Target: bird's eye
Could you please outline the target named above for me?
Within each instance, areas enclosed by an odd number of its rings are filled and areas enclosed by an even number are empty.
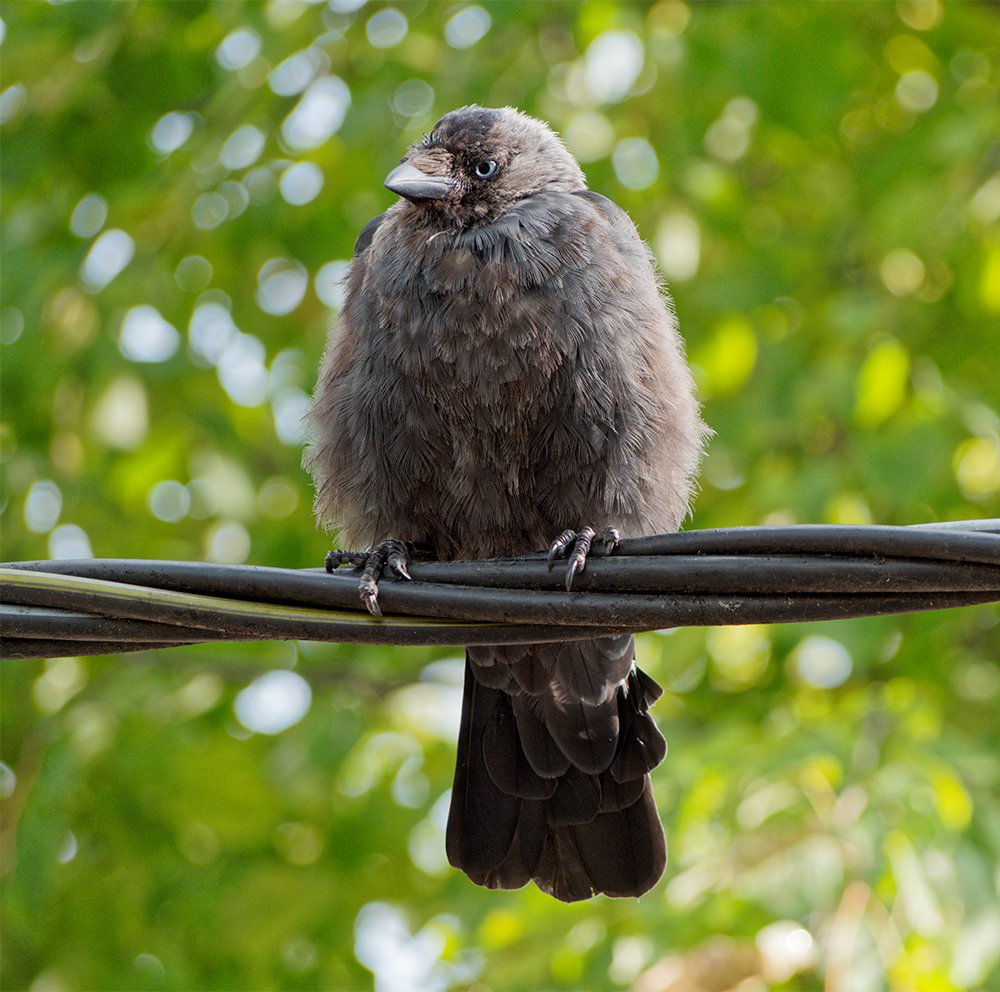
[[[490,160],[485,160],[477,163],[474,168],[475,174],[479,179],[487,179],[493,176],[497,170],[497,162]]]

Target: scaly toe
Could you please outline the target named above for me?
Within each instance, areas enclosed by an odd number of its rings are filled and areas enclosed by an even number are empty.
[[[356,567],[361,567],[366,564],[370,556],[369,552],[342,550],[330,550],[325,557],[325,565],[327,573],[331,573],[338,567],[345,564],[350,564]]]
[[[565,584],[567,591],[571,590],[575,576],[585,570],[588,555],[596,532],[591,527],[584,527],[576,536],[568,562],[565,579]]]
[[[558,536],[551,544],[548,550],[547,561],[548,570],[551,571],[556,560],[564,556],[568,547],[572,544],[577,535],[575,531],[567,529]]]

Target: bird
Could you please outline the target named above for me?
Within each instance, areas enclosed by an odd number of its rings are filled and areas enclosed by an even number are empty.
[[[565,558],[567,589],[591,556],[613,552],[619,539],[677,530],[688,511],[707,434],[671,299],[656,272],[652,254],[624,209],[589,188],[578,163],[551,126],[512,107],[488,108],[473,104],[449,112],[414,144],[383,184],[400,199],[364,227],[357,239],[339,319],[328,342],[308,412],[305,463],[314,478],[316,518],[351,549],[328,554],[327,569],[350,563],[361,571],[359,594],[371,612],[379,615],[378,580],[386,573],[407,580],[409,561],[426,554],[444,560],[489,558],[548,549],[550,565]],[[666,845],[648,774],[665,756],[666,742],[647,711],[663,690],[637,667],[631,634],[580,641],[467,648],[461,721],[446,837],[448,860],[478,885],[512,890],[531,882],[559,900],[641,896],[665,871]]]

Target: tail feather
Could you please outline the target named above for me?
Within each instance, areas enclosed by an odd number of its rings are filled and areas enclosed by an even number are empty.
[[[646,709],[662,692],[653,680],[631,665],[634,652],[630,636],[583,642],[469,649],[458,755],[447,834],[448,859],[478,884],[493,888],[519,888],[530,880],[559,899],[570,902],[601,893],[613,896],[636,896],[648,890],[662,874],[667,852],[647,774],[665,755],[666,745]],[[589,670],[573,684],[587,691],[588,702],[576,697],[567,677],[575,650],[578,668]],[[602,671],[601,658],[616,678],[609,691],[605,685],[611,676]],[[527,684],[542,691],[527,693]]]
[[[578,700],[572,700],[563,705],[551,698],[542,696],[540,704],[542,722],[558,748],[570,761],[572,766],[591,774],[597,774],[607,768],[615,756],[619,739],[619,715],[617,702],[613,696],[602,704],[591,704]]]
[[[605,813],[623,810],[631,806],[640,799],[646,782],[646,775],[626,782],[618,782],[608,769],[600,775],[601,799],[600,812]]]
[[[541,857],[534,872],[533,879],[539,889],[564,902],[574,902],[592,897],[595,893],[595,886],[581,856],[573,829],[568,826],[549,830]]]
[[[490,777],[499,789],[506,794],[528,799],[543,799],[551,797],[556,790],[558,778],[552,776],[543,778],[532,768],[525,753],[517,729],[510,697],[505,693],[492,690],[494,710],[486,725],[483,738],[483,756]]]
[[[595,891],[618,897],[638,896],[653,886],[662,874],[666,858],[665,840],[648,779],[639,800],[621,811],[601,814],[590,822],[567,828],[572,832],[583,867]]]
[[[560,777],[558,784],[549,804],[549,822],[558,825],[587,823],[598,815],[601,802],[601,792],[598,778],[592,775],[588,775],[575,768],[571,768],[566,774]]]
[[[528,762],[537,775],[544,777],[557,777],[566,773],[572,764],[570,758],[560,749],[538,711],[539,707],[537,696],[530,696],[524,693],[519,693],[511,697],[518,733]]]
[[[494,784],[486,766],[482,744],[486,725],[493,713],[497,691],[478,685],[467,665],[456,767],[446,839],[446,849],[450,863],[462,866],[468,873],[483,874],[496,868],[508,857],[520,818],[521,802],[514,802]]]
[[[610,767],[611,774],[619,783],[640,779],[661,763],[666,755],[667,747],[665,740],[648,713],[648,696],[645,685],[649,683],[656,689],[656,699],[663,690],[644,673],[636,669],[636,676],[630,676],[625,689],[618,697],[618,708],[621,727],[617,750]]]
[[[504,859],[495,867],[486,872],[477,873],[465,870],[473,882],[489,888],[512,889],[521,888],[531,880],[540,860],[546,836],[546,816],[543,802],[526,800],[521,803],[518,824],[510,849]]]

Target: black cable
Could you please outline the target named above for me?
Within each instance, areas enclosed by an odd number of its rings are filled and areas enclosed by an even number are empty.
[[[4,632],[0,647],[6,657],[52,656],[52,643],[64,645],[61,654],[133,649],[205,640],[308,639],[403,644],[468,644],[543,641],[678,626],[801,621],[904,613],[1000,600],[1000,519],[904,528],[806,525],[703,530],[623,541],[613,556],[592,558],[569,594],[562,587],[561,567],[548,571],[542,554],[478,562],[412,562],[413,582],[384,579],[380,597],[386,620],[371,619],[361,606],[354,570],[323,571],[139,560],[85,560],[17,563],[0,566]]]

